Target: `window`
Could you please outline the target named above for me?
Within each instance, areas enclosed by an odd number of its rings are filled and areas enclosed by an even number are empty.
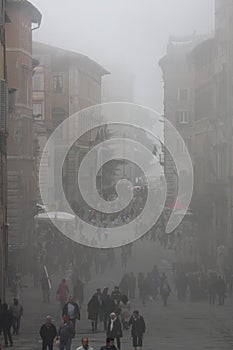
[[[41,120],[42,118],[42,104],[40,103],[33,103],[33,117],[37,120]]]
[[[55,93],[62,94],[63,92],[64,87],[63,84],[63,75],[54,75],[53,78],[53,92]]]
[[[179,118],[178,120],[179,124],[188,124],[189,120],[188,115],[188,111],[178,111],[178,118]]]
[[[30,93],[29,82],[30,72],[28,67],[26,66],[22,66],[22,83],[21,102],[25,105],[30,105]]]
[[[35,91],[39,91],[43,90],[43,83],[42,85],[43,81],[41,80],[43,80],[41,75],[37,74],[33,77],[33,90]]]
[[[178,154],[182,154],[186,153],[186,150],[187,148],[190,149],[191,145],[190,139],[185,139],[187,140],[177,140],[177,142],[176,149]]]
[[[187,88],[179,88],[178,91],[178,99],[181,101],[188,101],[190,98],[190,90]]]

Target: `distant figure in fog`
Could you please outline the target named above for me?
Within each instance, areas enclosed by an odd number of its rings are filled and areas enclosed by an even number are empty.
[[[23,308],[21,304],[20,306],[18,299],[14,298],[13,300],[13,304],[10,308],[10,312],[12,313],[13,321],[13,334],[19,335],[20,324],[21,318],[23,314]]]
[[[52,324],[52,321],[51,316],[48,315],[46,318],[46,323],[41,326],[40,330],[40,334],[42,341],[42,350],[53,350],[53,344],[54,340],[57,335],[57,330],[55,326],[55,325]]]
[[[119,304],[120,312],[121,319],[122,323],[124,329],[128,329],[128,321],[130,314],[130,303],[127,296],[125,295],[123,295]]]
[[[68,285],[66,281],[66,279],[62,279],[62,280],[58,287],[57,292],[57,299],[60,301],[62,310],[63,310],[64,306],[68,299],[69,290]]]
[[[45,273],[44,272],[41,278],[41,285],[43,300],[43,302],[48,303],[50,299],[50,288],[48,279]]]
[[[122,295],[118,286],[115,286],[113,291],[111,295],[111,298],[114,304],[114,312],[117,314],[119,314],[119,304],[121,300]]]
[[[226,285],[224,279],[220,276],[219,275],[217,282],[217,286],[216,286],[218,297],[218,304],[221,306],[223,306],[225,301]]]
[[[131,330],[132,338],[133,342],[133,346],[135,350],[140,349],[142,349],[143,341],[143,336],[146,330],[144,318],[140,315],[138,310],[134,310],[133,314],[130,319],[128,324],[132,327]]]
[[[100,303],[97,294],[94,294],[88,303],[87,307],[88,315],[88,319],[91,320],[92,332],[95,333],[97,332],[98,320],[100,309]]]
[[[166,276],[165,275],[163,279],[161,279],[160,292],[163,302],[163,304],[166,308],[167,304],[168,298],[171,292],[171,289],[169,285],[168,280]]]
[[[73,296],[76,302],[77,300],[81,309],[82,308],[84,297],[84,284],[78,277],[74,283],[73,290]]]
[[[102,302],[101,309],[103,314],[104,328],[105,332],[107,330],[107,326],[109,322],[110,318],[110,314],[113,312],[114,308],[114,303],[110,296],[108,292],[108,288],[106,286],[103,290],[102,297]]]

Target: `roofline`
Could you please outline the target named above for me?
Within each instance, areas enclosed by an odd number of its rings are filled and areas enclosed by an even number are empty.
[[[79,59],[80,61],[85,60],[86,60],[93,64],[98,68],[101,73],[102,76],[112,74],[108,71],[98,63],[90,58],[86,55],[76,52],[68,50],[58,47],[41,42],[35,41],[33,41],[33,52],[34,50],[34,46],[36,49],[36,45],[39,49],[38,45],[46,49],[53,51],[53,50],[65,55],[67,58],[74,59]]]
[[[6,5],[9,4],[17,4],[25,6],[31,11],[32,17],[31,19],[33,24],[38,24],[38,28],[41,24],[42,19],[42,15],[41,13],[30,1],[26,0],[6,0]]]

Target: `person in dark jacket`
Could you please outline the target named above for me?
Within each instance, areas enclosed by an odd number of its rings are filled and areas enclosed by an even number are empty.
[[[114,303],[114,311],[118,316],[120,312],[119,306],[119,302],[120,303],[122,295],[118,286],[115,286],[113,292],[112,290],[111,298]]]
[[[40,335],[42,339],[42,350],[53,350],[53,344],[54,340],[57,335],[57,330],[55,326],[55,325],[52,324],[52,321],[51,316],[48,315],[46,318],[46,323],[41,326],[40,331]]]
[[[220,276],[219,276],[217,281],[216,284],[216,288],[218,296],[218,302],[220,306],[223,306],[224,305],[226,289],[226,285],[224,279]]]
[[[58,337],[60,341],[60,350],[70,350],[71,348],[72,338],[74,338],[75,332],[74,327],[72,322],[70,322],[69,317],[65,314],[63,317],[63,322],[60,327],[58,333]]]
[[[88,303],[87,307],[88,315],[88,319],[91,320],[92,330],[92,332],[97,332],[98,320],[100,309],[100,305],[98,297],[96,294],[94,294]]]
[[[80,310],[79,306],[74,300],[72,296],[71,297],[70,295],[69,300],[64,306],[63,311],[63,316],[66,315],[67,315],[70,321],[72,323],[75,331],[76,319],[80,320]]]
[[[131,331],[133,342],[133,346],[135,350],[137,349],[141,349],[142,348],[143,336],[144,332],[145,334],[145,323],[144,318],[140,315],[138,310],[135,310],[129,321],[129,327],[132,326]]]
[[[110,338],[116,339],[117,345],[118,350],[120,350],[121,346],[120,338],[123,336],[122,332],[122,328],[121,323],[119,319],[115,313],[111,313],[110,316],[110,320],[107,329],[107,337]]]
[[[117,349],[114,344],[114,338],[107,338],[106,341],[106,346],[101,347],[100,350],[117,350]]]
[[[104,288],[102,295],[102,303],[101,307],[103,315],[104,326],[104,330],[107,331],[107,327],[110,320],[110,314],[113,312],[114,308],[114,303],[110,296],[108,292],[108,287]]]
[[[7,348],[8,346],[8,339],[11,347],[12,345],[13,347],[13,342],[11,334],[11,328],[13,324],[13,318],[12,314],[8,308],[8,306],[5,302],[3,305],[2,303],[1,314],[1,322],[4,337],[5,345]]]

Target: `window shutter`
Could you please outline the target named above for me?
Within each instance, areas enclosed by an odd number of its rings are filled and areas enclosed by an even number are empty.
[[[7,87],[6,80],[0,80],[0,130],[4,132],[6,132],[6,128],[7,112]]]

